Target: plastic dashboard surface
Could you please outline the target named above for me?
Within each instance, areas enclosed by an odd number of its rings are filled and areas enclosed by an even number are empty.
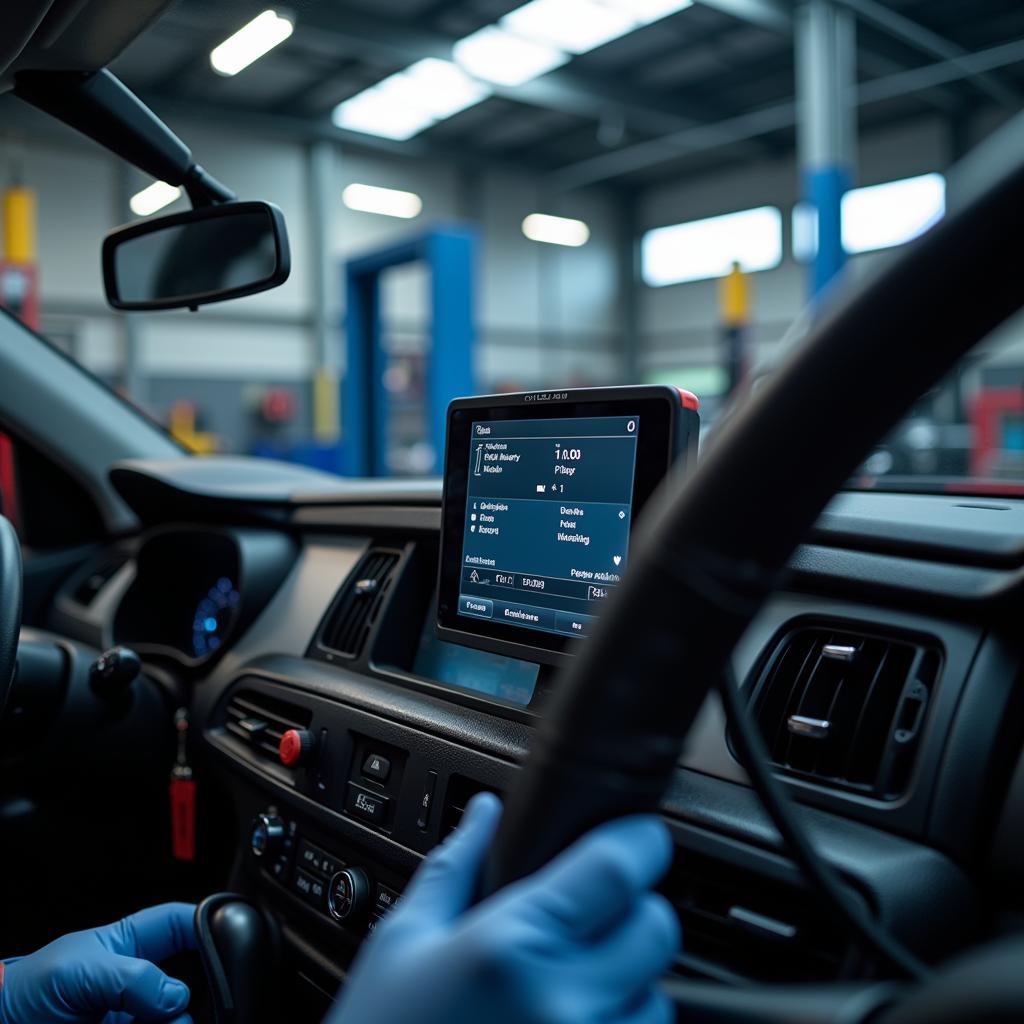
[[[194,720],[204,733],[209,753],[227,771],[213,771],[235,794],[241,850],[251,814],[273,805],[290,815],[321,850],[357,859],[397,890],[440,831],[451,775],[500,789],[513,783],[515,768],[527,756],[532,730],[529,719],[393,666],[405,658],[396,648],[404,635],[412,659],[429,606],[438,537],[438,491],[386,506],[370,484],[365,507],[356,501],[291,509],[289,526],[301,534],[292,566],[254,622],[238,634],[194,690]],[[807,547],[797,554],[790,590],[772,600],[737,651],[736,670],[744,677],[781,624],[806,617],[926,634],[943,645],[944,669],[914,784],[903,799],[882,804],[789,780],[820,828],[830,856],[879,911],[926,943],[919,933],[967,934],[965,876],[953,862],[972,863],[985,843],[1020,749],[1017,677],[1021,660],[1015,620],[998,609],[1019,606],[1021,567],[974,560],[907,557],[891,537],[880,552],[878,536],[898,533],[884,526],[886,496],[865,496],[875,512],[876,527],[856,545]],[[698,724],[664,805],[682,845],[693,855],[743,859],[742,872],[753,873],[752,900],[777,863],[771,838],[727,746],[721,713],[711,701]],[[340,754],[336,789],[323,800],[298,777],[290,777],[269,759],[257,760],[224,736],[224,711],[235,690],[264,686],[283,690],[314,717],[322,714]],[[387,613],[415,628],[375,629],[365,656],[347,664],[322,664],[306,656],[325,611],[367,550],[383,541],[409,551]],[[345,811],[346,788],[360,768],[360,737],[390,745],[402,761],[403,808],[394,810],[397,831],[362,822]],[[262,892],[315,947],[328,948],[344,932],[297,894],[242,857],[232,884]],[[413,809],[426,771],[438,771],[436,832],[418,830]],[[67,633],[98,626],[61,597],[56,620]],[[981,534],[991,510],[964,511]],[[851,837],[856,836],[859,864],[850,861]],[[1004,876],[1019,887],[1020,877],[1004,867]],[[111,608],[101,593],[95,609]],[[1003,821],[1022,813],[1007,807]]]

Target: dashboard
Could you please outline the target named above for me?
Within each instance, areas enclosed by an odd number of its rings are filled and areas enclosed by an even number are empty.
[[[548,407],[517,418],[466,407],[449,446],[447,483],[344,483],[325,493],[318,478],[282,487],[274,463],[248,462],[244,492],[195,478],[191,464],[122,464],[113,475],[151,523],[141,535],[115,544],[72,576],[58,593],[50,628],[98,647],[127,643],[186,687],[196,740],[193,761],[228,794],[235,851],[226,887],[254,896],[281,921],[290,959],[313,1005],[333,992],[362,941],[391,910],[423,855],[453,829],[475,791],[510,792],[558,682],[558,667],[586,631],[550,626],[583,619],[628,562],[628,526],[642,514],[644,444],[653,436],[635,395],[629,408],[552,416]],[[849,493],[838,497],[791,563],[789,579],[751,626],[734,655],[735,671],[818,849],[875,916],[925,959],[938,959],[983,934],[1018,926],[1024,910],[1024,774],[1018,610],[1024,561],[1024,502]],[[682,754],[661,810],[677,844],[676,864],[663,886],[688,936],[675,972],[730,983],[861,978],[868,967],[788,859],[733,754],[722,709],[710,696]],[[542,621],[494,617],[495,607],[543,610]],[[665,466],[679,456],[678,431],[657,440]],[[489,602],[490,615],[462,611],[462,601]],[[829,722],[826,742],[804,730]],[[173,522],[153,513],[172,507]]]

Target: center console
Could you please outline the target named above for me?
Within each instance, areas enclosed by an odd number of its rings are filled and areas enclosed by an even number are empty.
[[[685,464],[697,448],[697,400],[672,388],[638,387],[496,396],[455,401],[449,409],[441,522],[432,529],[378,529],[364,541],[301,658],[275,652],[239,664],[211,711],[205,739],[233,767],[231,796],[240,831],[247,837],[234,869],[232,887],[259,899],[281,918],[287,945],[303,953],[301,971],[311,986],[330,993],[360,943],[390,911],[422,857],[457,826],[469,798],[481,790],[506,793],[528,751],[532,726],[555,684],[555,670],[590,633],[607,598],[628,569],[630,534],[650,497],[673,463]],[[274,616],[276,600],[263,615]]]
[[[315,1021],[364,940],[392,910],[422,858],[456,826],[469,799],[480,790],[510,793],[558,682],[558,669],[586,642],[606,600],[629,570],[630,537],[664,475],[689,468],[699,424],[693,400],[667,387],[535,393],[456,401],[450,409],[443,490],[396,502],[388,487],[360,490],[358,503],[306,504],[290,522],[303,536],[294,569],[261,614],[196,687],[195,710],[208,750],[223,766],[239,842],[229,885],[272,913],[281,924],[283,948],[311,1011],[294,1019]],[[677,771],[662,807],[680,855],[663,888],[680,915],[687,941],[676,971],[727,982],[762,979],[793,982],[855,977],[865,968],[848,936],[836,929],[815,893],[775,845],[770,824],[730,758],[720,717],[701,721],[694,744],[721,751],[721,764]],[[829,795],[805,810],[820,849],[876,914],[924,955],[943,955],[942,945],[969,931],[970,893],[962,871],[918,833],[885,828],[877,808],[844,815]],[[750,673],[777,623],[772,622],[736,655],[738,676]],[[849,620],[858,610],[833,603],[835,615]],[[950,652],[947,672],[967,672]],[[795,615],[788,605],[777,612],[787,621]]]

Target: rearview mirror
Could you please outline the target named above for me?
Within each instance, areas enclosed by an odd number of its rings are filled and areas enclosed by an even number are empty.
[[[165,217],[137,222],[110,232],[104,240],[102,250],[103,274],[108,303],[117,310],[150,310],[189,308],[268,290],[286,281],[290,271],[290,254],[284,220],[280,210],[271,203],[256,201],[218,203]]]

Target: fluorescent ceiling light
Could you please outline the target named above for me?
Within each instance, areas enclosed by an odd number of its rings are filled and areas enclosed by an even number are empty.
[[[404,141],[436,123],[481,101],[491,94],[490,87],[468,75],[453,62],[427,57],[338,105],[333,112],[334,123],[343,128]]]
[[[842,242],[845,252],[853,254],[882,249],[906,243],[922,234],[941,219],[945,212],[945,179],[939,172],[850,190],[844,194],[841,204]],[[808,263],[816,257],[818,246],[818,212],[810,202],[800,202],[794,206],[792,214],[792,246],[794,259]]]
[[[768,270],[778,265],[782,258],[782,217],[778,208],[766,206],[715,217],[653,229],[644,234],[641,244],[641,268],[644,281],[650,286],[660,286],[725,276],[736,262],[746,272]]]
[[[290,36],[293,30],[291,18],[283,17],[270,8],[260,14],[211,51],[210,61],[214,71],[225,76],[233,76],[254,62]]]
[[[693,6],[693,0],[603,0],[608,6],[631,15],[639,25],[646,25]]]
[[[433,58],[426,58],[415,63],[403,72],[393,76],[382,84],[394,83],[395,92],[411,105],[425,110],[439,120],[449,117],[487,98],[492,93],[490,87],[468,75],[458,66],[450,61]]]
[[[525,83],[566,63],[569,58],[567,54],[556,48],[516,36],[495,26],[488,26],[454,43],[453,54],[456,63],[473,76],[502,85],[514,87]]]
[[[381,88],[382,83],[339,104],[333,111],[332,118],[334,124],[341,128],[402,141],[412,137],[436,122],[434,116],[425,111],[411,108],[400,102]]]
[[[129,204],[131,211],[139,216],[147,216],[163,208],[176,200],[181,194],[181,188],[172,186],[165,182],[159,180],[154,182],[131,197]]]
[[[357,183],[349,184],[343,191],[342,198],[346,206],[352,210],[408,219],[416,217],[422,211],[422,202],[419,196],[411,192]]]
[[[573,247],[583,246],[590,237],[589,227],[584,221],[575,219],[537,213],[526,216],[522,223],[523,235],[534,241]]]
[[[637,19],[627,11],[593,0],[533,0],[500,19],[501,26],[517,36],[555,47],[573,54],[582,54],[630,32],[637,26]]]
[[[899,245],[918,237],[941,219],[945,211],[945,179],[939,172],[851,190],[842,197],[842,238],[844,250],[852,254]]]

